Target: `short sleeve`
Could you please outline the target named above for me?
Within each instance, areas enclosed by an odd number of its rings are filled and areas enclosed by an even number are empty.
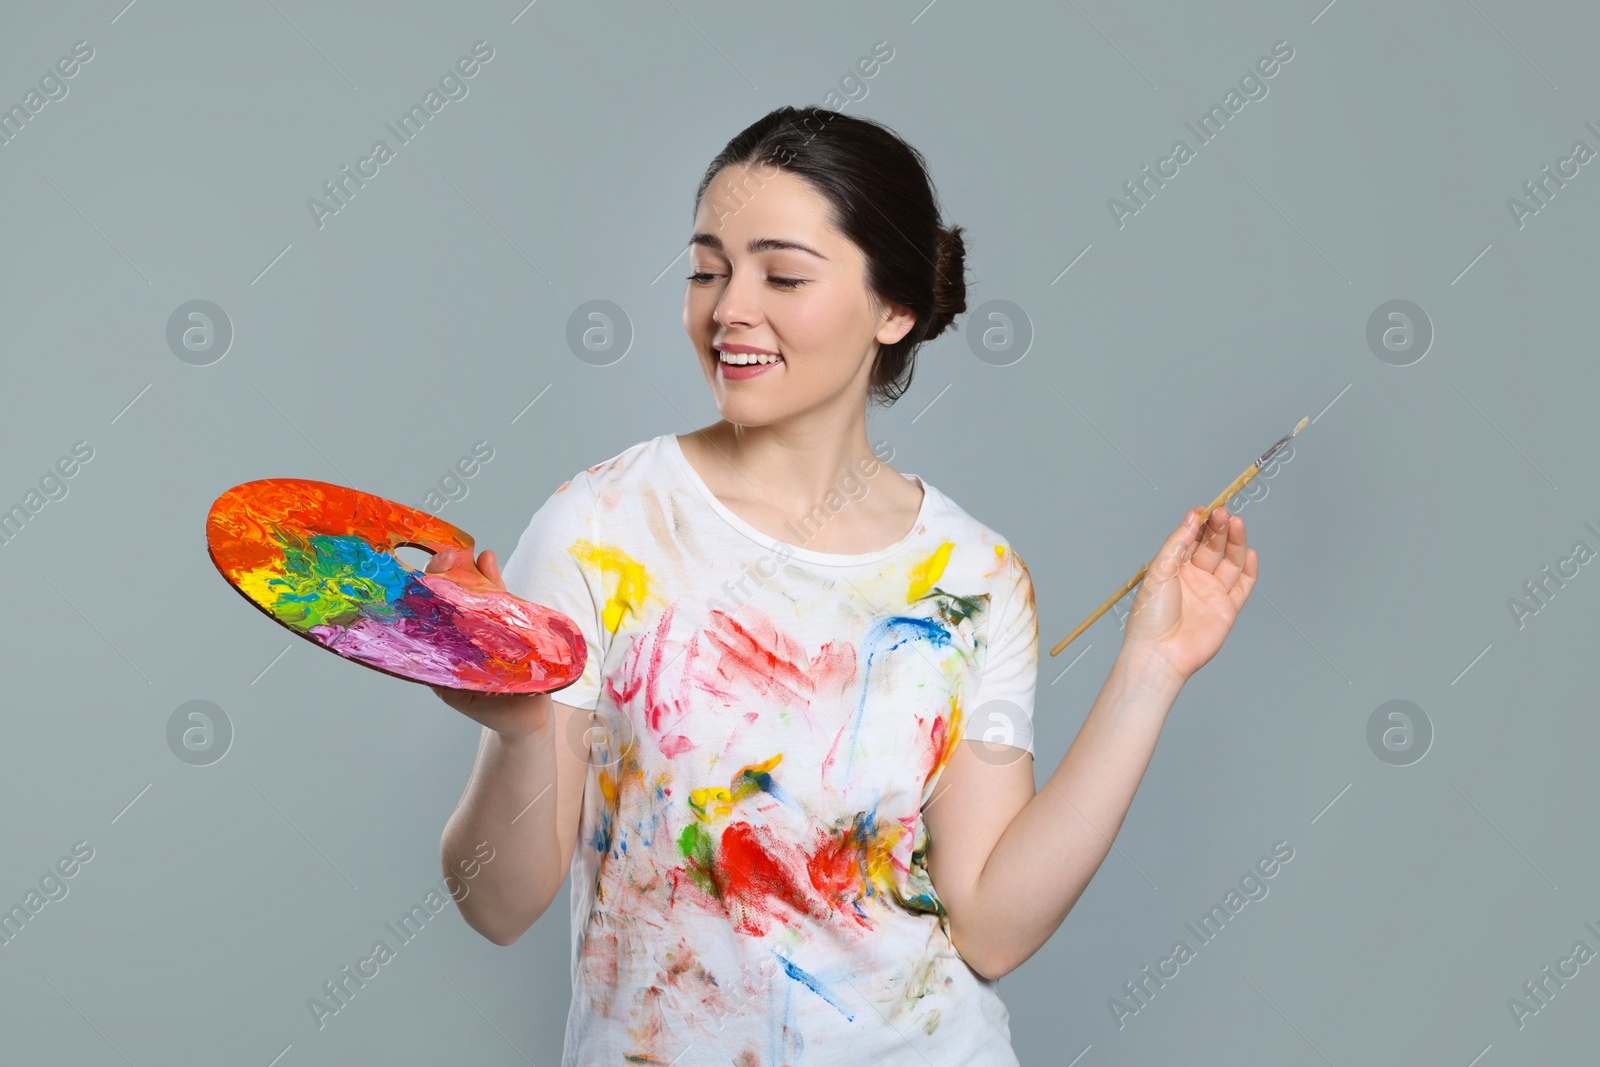
[[[1034,591],[1028,567],[1013,547],[1006,546],[1012,562],[998,613],[990,619],[981,677],[971,708],[971,717],[965,736],[969,739],[1009,745],[1034,753],[1032,721],[1036,690],[1038,659],[1038,625]]]
[[[592,541],[592,527],[595,517],[595,494],[587,472],[580,473],[554,491],[535,513],[501,568],[507,591],[518,597],[563,613],[577,626],[588,648],[584,670],[577,682],[550,694],[563,704],[591,711],[598,707],[604,648],[600,600],[594,572],[584,563],[580,542]]]

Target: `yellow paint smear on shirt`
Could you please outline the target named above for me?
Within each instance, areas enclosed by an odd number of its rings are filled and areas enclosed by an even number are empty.
[[[866,842],[857,857],[857,868],[862,874],[860,889],[871,895],[879,895],[891,899],[897,888],[897,870],[894,858],[894,852],[899,839],[908,832],[905,826],[896,821],[878,822],[875,838]],[[852,843],[851,848],[857,847]]]
[[[732,799],[728,789],[720,787],[709,787],[691,790],[689,804],[692,811],[702,821],[711,822],[720,816],[730,814],[732,809]]]
[[[942,575],[954,546],[954,542],[945,542],[926,559],[912,568],[910,573],[911,581],[908,593],[907,603],[914,602],[925,594],[939,579]]]
[[[617,547],[578,539],[569,550],[572,555],[600,571],[611,591],[602,611],[603,624],[609,632],[616,633],[625,614],[631,612],[637,616],[645,598],[648,581],[644,566]]]
[[[733,805],[747,796],[762,792],[768,782],[764,780],[769,772],[781,762],[784,754],[780,753],[763,761],[745,766],[732,776],[730,788],[709,787],[690,790],[689,805],[697,818],[707,822],[713,822],[721,816],[731,813]]]

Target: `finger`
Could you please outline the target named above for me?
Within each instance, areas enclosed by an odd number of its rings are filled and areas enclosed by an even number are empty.
[[[1246,555],[1245,563],[1240,575],[1239,581],[1228,591],[1237,611],[1241,609],[1255,586],[1258,574],[1258,555],[1255,549],[1249,549]]]
[[[1213,573],[1225,590],[1231,590],[1238,580],[1246,559],[1247,541],[1244,520],[1236,515],[1230,519],[1228,539],[1223,558]]]
[[[1200,532],[1198,509],[1191,509],[1185,516],[1184,522],[1170,534],[1147,567],[1146,578],[1153,585],[1160,585],[1176,576],[1182,564],[1189,558]]]
[[[504,589],[505,584],[497,561],[492,550],[484,550],[480,555],[478,561],[479,570],[494,583]]]
[[[432,555],[425,568],[425,573],[438,573],[449,569],[455,561],[455,550],[451,548],[444,548]]]
[[[1214,571],[1223,557],[1227,544],[1231,518],[1225,506],[1219,506],[1211,512],[1209,520],[1205,526],[1204,536],[1192,559],[1196,566],[1209,572]]]

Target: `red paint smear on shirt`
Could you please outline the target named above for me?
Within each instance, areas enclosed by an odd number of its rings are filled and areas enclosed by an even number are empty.
[[[740,820],[729,824],[721,836],[717,872],[724,903],[739,932],[759,936],[765,935],[771,921],[782,917],[774,904],[783,904],[802,914],[824,917],[828,909],[807,890],[806,862],[803,853],[776,840],[770,830]]]
[[[862,875],[864,860],[864,851],[860,844],[852,840],[847,830],[823,846],[812,856],[808,865],[808,873],[812,884],[832,902],[834,906],[864,927],[871,928],[871,922],[850,905],[867,894]]]
[[[942,766],[948,741],[948,733],[947,720],[942,716],[937,716],[930,732],[930,749],[931,763],[923,770],[923,781],[925,785],[930,775]]]
[[[716,677],[723,682],[746,688],[787,708],[806,708],[819,693],[838,695],[854,680],[856,668],[855,647],[847,642],[828,642],[813,659],[806,653],[803,643],[779,629],[768,617],[752,610],[745,612],[747,623],[735,619],[728,613],[713,609],[704,636],[721,654],[715,665]]]

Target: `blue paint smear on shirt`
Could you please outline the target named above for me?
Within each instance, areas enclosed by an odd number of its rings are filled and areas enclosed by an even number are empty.
[[[949,630],[931,619],[903,616],[890,616],[876,623],[863,642],[868,649],[867,666],[863,676],[862,691],[852,735],[852,743],[846,766],[847,780],[853,763],[855,741],[859,734],[869,689],[870,676],[874,660],[882,653],[893,651],[908,641],[924,639],[937,648],[948,645],[952,636]]]
[[[848,1021],[854,1021],[855,1016],[846,1010],[834,994],[828,991],[816,977],[810,974],[780,954],[775,953],[790,977],[811,989],[842,1013]]]

